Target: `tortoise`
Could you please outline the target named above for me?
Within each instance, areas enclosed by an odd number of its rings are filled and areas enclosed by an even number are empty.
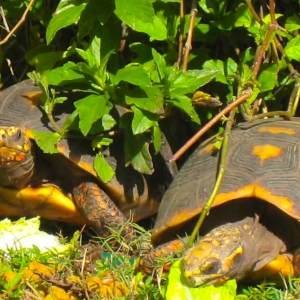
[[[132,233],[132,229],[129,225],[125,225],[130,215],[134,222],[156,213],[163,190],[171,177],[162,155],[156,156],[154,161],[160,168],[159,172],[155,171],[152,176],[140,174],[132,168],[125,166],[120,144],[113,145],[107,155],[107,159],[115,171],[115,176],[110,182],[105,183],[98,178],[93,166],[95,155],[90,148],[89,141],[74,139],[63,139],[57,144],[58,154],[45,154],[37,147],[32,134],[33,130],[45,132],[53,132],[51,125],[41,106],[41,90],[30,80],[25,80],[0,92],[0,214],[6,216],[30,216],[39,215],[44,218],[78,224],[87,224],[91,226],[102,236],[108,236],[112,230],[118,230],[124,226],[123,235],[129,237]],[[73,109],[71,104],[63,104],[54,110],[53,114],[57,124],[62,125]],[[165,149],[169,149],[166,144]]]
[[[200,238],[190,249],[184,250],[184,240],[169,241],[175,236],[189,234],[213,189],[217,175],[219,152],[214,143],[209,142],[199,146],[182,167],[166,192],[161,203],[152,235],[152,243],[158,247],[141,260],[142,269],[149,269],[155,258],[163,258],[171,253],[182,252],[181,270],[184,280],[188,285],[195,286],[206,284],[218,285],[230,279],[259,281],[266,277],[277,280],[280,272],[283,276],[299,276],[300,222],[300,134],[300,118],[293,118],[286,120],[276,118],[239,124],[230,133],[224,177],[217,195],[199,233]]]

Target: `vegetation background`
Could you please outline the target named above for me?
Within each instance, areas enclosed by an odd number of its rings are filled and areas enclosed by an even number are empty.
[[[39,146],[49,153],[55,152],[55,143],[74,129],[84,136],[93,136],[92,147],[98,151],[95,167],[104,181],[109,181],[113,173],[102,154],[102,149],[113,143],[113,136],[121,133],[124,137],[124,154],[126,164],[130,164],[137,170],[146,174],[154,172],[149,148],[152,144],[157,153],[160,149],[163,132],[167,137],[174,151],[178,150],[190,136],[226,107],[237,108],[236,121],[253,119],[260,113],[284,111],[295,112],[298,98],[300,49],[300,4],[297,0],[268,1],[234,0],[230,1],[222,0],[81,0],[1,0],[0,5],[0,85],[2,89],[30,77],[40,85],[44,93],[44,110],[50,115],[55,106],[69,99],[55,96],[54,90],[63,89],[81,93],[81,98],[73,103],[74,111],[62,128],[57,128],[57,132],[47,137],[41,136]],[[226,118],[223,118],[211,131],[217,132]],[[115,115],[116,106],[121,113]]]

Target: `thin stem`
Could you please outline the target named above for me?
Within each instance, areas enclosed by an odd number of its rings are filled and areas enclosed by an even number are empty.
[[[184,27],[185,19],[184,0],[181,0],[180,5],[180,22],[179,29],[178,46],[178,54],[177,65],[180,66],[182,62],[183,54],[183,41]]]
[[[234,110],[231,110],[229,118],[226,124],[226,125],[223,138],[222,147],[220,151],[220,162],[218,166],[218,173],[216,181],[213,190],[202,211],[199,218],[197,223],[193,230],[193,231],[189,239],[187,246],[187,248],[191,247],[195,240],[203,223],[211,208],[220,188],[221,183],[224,177],[228,146],[229,138],[229,134],[231,130],[234,120],[235,113],[236,109],[232,109]]]
[[[186,45],[185,43],[183,61],[182,70],[185,71],[187,70],[188,59],[190,51],[192,48],[192,42],[194,27],[195,18],[198,12],[196,1],[197,0],[192,0],[191,15],[188,33],[187,36]]]
[[[251,0],[246,0],[246,5],[247,3],[248,8],[253,16],[257,22],[261,24],[261,19],[257,13],[256,12],[252,4]]]
[[[262,63],[262,61],[268,45],[273,33],[277,27],[275,24],[270,24],[270,27],[264,40],[262,45],[261,46],[258,54],[255,60],[253,67],[253,79],[254,81],[257,77]]]

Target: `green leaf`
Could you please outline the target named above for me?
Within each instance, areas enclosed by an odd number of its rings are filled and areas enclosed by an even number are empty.
[[[125,165],[127,166],[131,164],[133,168],[139,172],[146,174],[152,174],[154,170],[153,168],[153,164],[151,155],[149,151],[149,143],[147,138],[142,134],[133,135],[131,128],[132,118],[132,114],[130,113],[122,115],[120,122],[120,127],[123,128],[125,136],[124,148],[125,154]]]
[[[209,60],[204,63],[203,68],[208,71],[215,72],[216,72],[216,76],[215,77],[216,81],[223,83],[227,85],[229,84],[229,82],[227,77],[228,75],[232,75],[235,74],[230,72],[230,69],[227,68],[227,63],[220,60]],[[231,66],[231,69],[237,69],[237,67]],[[233,60],[230,61],[236,64]]]
[[[126,0],[128,1],[120,0],[115,0],[116,9],[115,13],[120,19],[134,30],[141,32],[147,33],[150,37],[151,40],[165,40],[167,36],[167,30],[165,26],[161,20],[156,16],[152,4],[152,0]]]
[[[152,60],[153,58],[151,51],[152,51],[152,48],[149,46],[148,45],[137,42],[135,43],[131,43],[129,46],[130,50],[136,54],[133,58],[132,56],[132,62],[135,63],[144,64]],[[138,57],[135,57],[136,56]]]
[[[93,69],[94,75],[95,76],[97,75],[98,71],[97,71],[100,66],[101,62],[100,51],[100,43],[101,39],[96,36],[94,36],[92,40],[87,49],[84,49],[76,48],[76,52],[83,58],[91,69]]]
[[[184,299],[193,300],[204,299],[227,300],[234,300],[236,295],[236,291],[237,285],[235,280],[228,280],[225,284],[216,287],[212,285],[200,287],[190,287],[183,283],[182,284],[181,278],[180,259],[171,265],[170,272],[168,278],[168,283],[166,288],[165,299],[168,300],[180,300]]]
[[[53,99],[54,101],[55,106],[57,104],[61,104],[67,100],[69,98],[65,97],[56,97]],[[52,90],[53,92],[55,91],[53,90]]]
[[[102,154],[97,154],[94,161],[94,168],[96,171],[101,180],[106,183],[110,181],[113,177],[114,175],[114,171],[111,166],[105,159]]]
[[[156,155],[160,150],[161,149],[162,135],[161,131],[158,125],[156,125],[154,126],[153,127],[152,137],[155,151]]]
[[[90,66],[84,62],[78,62],[72,69],[72,70],[79,73],[80,74],[87,75],[87,77],[91,77],[93,79],[97,77],[98,70],[96,65]]]
[[[76,110],[74,110],[67,118],[64,122],[62,129],[63,134],[64,133],[70,130],[77,130],[78,132],[78,125],[76,121],[78,117],[78,111]]]
[[[260,92],[264,92],[266,91],[273,90],[278,80],[278,73],[279,69],[278,65],[274,64],[264,64],[261,68],[259,75],[257,79],[260,85],[259,88],[260,88]]]
[[[56,145],[59,141],[61,138],[60,134],[56,133],[49,133],[41,132],[34,130],[33,129],[32,133],[39,148],[41,148],[44,153],[51,153],[49,154],[57,153],[59,152],[56,147]]]
[[[262,18],[263,23],[268,24],[272,23],[271,22],[271,16],[272,15],[268,14]],[[276,20],[280,17],[284,15],[280,14],[275,14],[274,16]]]
[[[166,68],[167,70],[166,63],[166,62],[163,56],[158,53],[153,47],[152,49],[152,53],[157,69],[160,79],[161,80],[163,80],[165,78]]]
[[[104,94],[105,95],[90,95],[82,99],[75,102],[74,104],[78,112],[80,120],[79,123],[80,130],[82,131],[83,135],[87,135],[93,123],[102,117],[102,116],[110,111],[111,107],[108,102],[108,95]]]
[[[93,31],[95,27],[95,23],[105,24],[108,20],[109,18],[112,14],[115,8],[114,3],[114,1],[108,0],[88,0],[86,6],[81,15],[80,20],[78,26],[79,27],[78,34],[78,39],[80,40],[84,37],[88,35]]]
[[[106,146],[106,147],[111,145],[113,141],[113,139],[112,138],[108,138],[103,136],[99,136],[95,137],[92,141],[92,147],[94,150],[98,148],[99,149],[103,147],[101,146]]]
[[[294,60],[300,61],[300,37],[298,34],[297,36],[288,42],[285,48],[285,52],[289,59],[296,59]]]
[[[200,120],[192,104],[192,102],[190,98],[186,96],[182,95],[178,95],[174,94],[172,99],[165,101],[170,105],[177,107],[189,115],[192,121],[198,123],[196,124],[200,124]]]
[[[114,85],[116,85],[121,81],[125,81],[138,86],[150,85],[150,79],[147,73],[141,65],[130,65],[118,70],[116,74],[115,75],[111,74],[111,80]]]
[[[290,32],[297,30],[300,28],[300,20],[299,16],[298,16],[295,14],[291,16],[292,17],[287,18],[285,25],[285,29],[289,31]]]
[[[115,120],[112,116],[108,114],[104,114],[102,117],[102,126],[104,131],[107,131],[114,127],[116,125],[116,121]]]
[[[58,61],[62,59],[63,57],[64,52],[56,52],[50,51],[52,52],[40,53],[38,54],[32,58],[29,62],[31,65],[35,66],[36,71],[41,72],[45,71],[46,70],[52,69]]]
[[[247,28],[252,26],[256,23],[255,20],[248,7],[246,4],[241,4],[237,9],[235,15],[236,20],[235,21],[235,26],[238,27],[245,27]]]
[[[155,86],[149,87],[144,87],[136,87],[126,91],[125,98],[126,104],[131,105],[133,104],[138,107],[153,113],[157,113],[157,114],[161,112],[163,108],[163,97],[159,88]]]
[[[56,11],[55,15],[54,16],[50,21],[46,31],[46,38],[47,44],[51,43],[57,32],[58,31],[63,28],[67,27],[73,24],[77,23],[80,17],[81,13],[84,9],[86,5],[86,4],[83,0],[83,3],[76,5],[71,5],[61,10]]]
[[[76,64],[72,62],[68,62],[63,65],[63,66],[50,70],[45,71],[42,75],[46,76],[49,84],[57,86],[62,85],[69,83],[73,81],[78,83],[78,81],[85,82],[86,82],[85,77],[77,72],[76,73],[73,69],[76,65]]]
[[[139,134],[144,132],[150,128],[156,125],[158,125],[159,116],[155,114],[140,110],[140,109],[132,105],[132,109],[134,113],[134,115],[132,123],[132,131],[134,135]]]
[[[249,79],[250,81],[253,76],[253,72],[247,64],[242,64],[241,73],[241,78],[242,86],[249,84]]]
[[[153,167],[152,159],[151,155],[149,151],[149,144],[145,141],[140,148],[140,151],[135,154],[137,155],[132,156],[131,160],[130,162],[134,169],[141,173],[150,175],[154,172]],[[141,141],[144,139],[139,137],[141,136],[136,134],[135,138],[131,139],[129,143],[131,143],[130,144],[132,148],[132,143],[137,143],[137,145],[141,145]]]
[[[185,72],[179,70],[175,67],[171,67],[171,71],[168,79],[169,85],[170,97],[173,98],[175,94],[178,95],[183,95],[189,93],[193,93],[200,87],[206,84],[216,77],[220,70],[210,70],[206,69],[200,70],[189,70]]]

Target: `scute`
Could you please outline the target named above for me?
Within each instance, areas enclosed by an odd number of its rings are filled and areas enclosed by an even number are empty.
[[[273,204],[294,218],[300,219],[300,188],[300,161],[300,118],[293,118],[289,120],[276,119],[264,120],[258,120],[254,122],[242,124],[233,129],[230,135],[225,170],[225,174],[213,206],[219,205],[225,202],[237,199],[255,197]],[[163,198],[158,214],[152,237],[154,244],[159,243],[163,236],[167,235],[172,228],[183,225],[192,218],[200,213],[211,193],[214,186],[217,173],[218,161],[218,151],[210,144],[203,148],[198,147],[184,165],[173,181]],[[271,149],[278,149],[273,154],[260,152],[266,150],[266,144]]]

